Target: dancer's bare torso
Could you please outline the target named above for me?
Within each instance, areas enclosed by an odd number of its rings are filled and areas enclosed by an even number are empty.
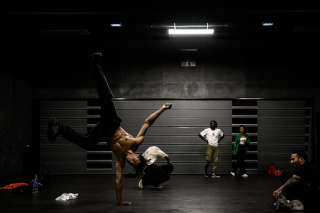
[[[134,147],[136,141],[137,141],[135,137],[128,133],[121,127],[119,127],[111,137],[109,142],[112,150],[117,155],[125,154],[126,152]]]

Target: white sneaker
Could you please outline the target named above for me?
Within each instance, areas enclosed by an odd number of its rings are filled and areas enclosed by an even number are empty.
[[[212,173],[211,178],[220,178],[222,176],[219,176],[214,173]]]
[[[230,172],[230,174],[234,177],[235,176],[235,172]]]
[[[143,189],[143,186],[142,179],[140,179],[138,185],[139,189]]]
[[[298,211],[302,211],[304,210],[304,206],[302,202],[299,200],[293,200],[290,202],[292,206],[291,210]]]
[[[242,178],[248,178],[248,176],[245,172],[245,174],[241,175]]]

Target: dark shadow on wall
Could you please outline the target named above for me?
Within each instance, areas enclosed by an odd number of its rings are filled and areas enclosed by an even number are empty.
[[[6,182],[12,180],[18,181],[26,178],[24,176],[24,171],[29,169],[23,167],[27,164],[28,155],[26,152],[26,145],[32,145],[32,89],[30,84],[14,75],[14,73],[2,73],[0,80],[1,90],[0,95],[2,99],[0,109],[0,171],[0,178],[2,181],[7,180]]]

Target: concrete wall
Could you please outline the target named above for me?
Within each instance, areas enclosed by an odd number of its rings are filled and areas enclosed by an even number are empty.
[[[1,73],[0,82],[1,87],[0,92],[1,99],[0,110],[0,166],[1,170],[0,177],[17,177],[23,175],[24,168],[26,168],[26,145],[28,144],[32,146],[32,90],[30,85],[26,82],[13,75],[15,74]]]
[[[320,47],[320,43],[316,38],[296,35],[289,37],[272,38],[212,39],[152,39],[143,40],[135,38],[119,38],[105,41],[103,50],[105,55],[104,60],[105,66],[115,97],[122,98],[164,98],[191,99],[214,98],[270,98],[274,99],[309,98],[313,99],[314,115],[320,112],[320,91],[315,72],[319,69],[318,59],[315,51]],[[44,98],[96,98],[96,94],[94,81],[90,74],[87,57],[88,51],[88,44],[86,40],[75,40],[65,43],[60,40],[50,39],[55,42],[40,51],[47,53],[42,55],[39,66],[48,68],[48,72],[40,72],[40,80],[33,83],[36,88],[35,97]],[[180,49],[189,49],[194,48],[198,49],[195,58],[199,64],[196,68],[181,68],[180,63],[183,56]],[[316,153],[320,153],[316,135],[319,121],[314,119],[314,137]],[[63,53],[58,49],[64,49]]]
[[[123,38],[105,41],[103,50],[105,54],[104,62],[115,96],[123,98],[224,98],[247,97],[278,98],[301,98],[317,96],[319,89],[314,73],[320,67],[317,63],[317,55],[313,53],[320,47],[320,41],[303,37],[293,37],[288,39],[284,38],[267,40],[263,39],[187,39],[172,39],[146,40]],[[42,42],[51,44],[39,49],[39,58],[36,69],[40,69],[35,76],[38,80],[34,82],[35,87],[52,89],[59,88],[67,88],[74,89],[85,96],[92,95],[96,92],[86,90],[95,86],[89,71],[87,58],[88,50],[86,40],[61,40],[49,39]],[[196,56],[198,67],[189,69],[179,67],[182,55],[178,49],[189,49],[192,48],[198,49]],[[55,94],[39,89],[39,97],[47,95],[51,96]],[[69,91],[64,91],[65,95],[69,97]]]

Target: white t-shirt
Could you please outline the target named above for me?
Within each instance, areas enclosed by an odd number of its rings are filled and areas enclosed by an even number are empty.
[[[240,145],[245,145],[247,138],[245,137],[241,137],[240,140]]]
[[[148,148],[142,155],[145,160],[147,165],[151,165],[151,164],[155,163],[158,157],[160,157],[164,158],[169,156],[158,147],[156,146],[152,146]]]
[[[208,141],[209,145],[214,147],[218,147],[218,143],[221,138],[224,134],[222,130],[217,128],[213,130],[210,128],[206,128],[208,129],[205,129],[201,132],[200,133],[201,136],[206,138]]]

